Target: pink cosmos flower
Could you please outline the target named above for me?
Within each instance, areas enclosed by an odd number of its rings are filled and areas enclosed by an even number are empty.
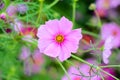
[[[120,0],[96,0],[96,7],[98,12],[101,17],[106,16],[108,14],[108,10],[114,8],[115,8],[120,5]]]
[[[101,29],[101,34],[102,40],[106,41],[105,40],[109,38],[107,37],[111,37],[109,36],[113,37],[112,43],[113,45],[113,49],[115,47],[119,47],[120,45],[120,30],[119,26],[115,23],[107,23],[103,24],[103,25]]]
[[[25,47],[23,47],[22,50],[22,52],[20,56],[20,60],[23,60],[24,62],[24,72],[25,74],[30,76],[31,75],[39,72],[44,62],[44,59],[42,55],[38,49],[35,50],[33,54],[30,52],[29,48]]]
[[[36,35],[37,33],[37,29],[30,25],[25,25],[23,22],[16,19],[14,22],[14,24],[11,24],[14,26],[14,30],[19,34],[24,37],[22,39],[22,40],[30,42],[34,42],[32,41],[36,39],[33,39],[37,37]]]
[[[108,58],[109,58],[112,52],[111,51],[111,50],[113,46],[112,42],[113,38],[113,36],[112,38],[111,36],[107,38],[104,45],[103,56],[102,54],[103,58],[103,62],[106,64],[110,63],[109,62]]]
[[[78,65],[78,67],[72,66],[69,68],[68,73],[71,79],[72,80],[101,80],[101,77],[95,72],[97,72],[94,68],[90,69],[92,68],[86,64],[80,64],[82,65]],[[103,70],[113,75],[115,74],[114,71],[114,69],[110,68],[104,68]],[[115,79],[111,77],[101,72],[101,73],[105,80],[113,80]],[[90,59],[87,61],[93,64],[97,64],[95,60],[91,59]],[[68,80],[67,76],[66,75],[60,80]]]
[[[55,19],[56,20],[51,20],[45,23],[45,25],[41,25],[39,29],[38,30],[37,35],[39,39],[38,42],[38,46],[41,52],[51,57],[56,57],[54,58],[58,57],[60,61],[63,61],[69,58],[71,54],[71,52],[76,53],[78,48],[79,42],[80,39],[82,38],[81,29],[78,29],[72,30],[72,25],[73,27],[71,20],[70,22],[67,18],[63,17],[59,20]]]

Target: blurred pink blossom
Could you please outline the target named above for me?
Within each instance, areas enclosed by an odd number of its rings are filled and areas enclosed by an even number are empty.
[[[4,20],[5,22],[6,20],[6,13],[1,13],[0,15],[0,19]]]
[[[72,30],[72,25],[73,27],[71,20],[70,22],[67,18],[63,17],[59,20],[55,19],[56,20],[49,20],[49,21],[44,24],[46,25],[41,25],[39,29],[38,30],[37,35],[39,39],[38,42],[38,46],[41,52],[51,57],[56,57],[54,58],[58,57],[60,61],[63,61],[67,59],[71,56],[71,52],[76,53],[79,46],[79,40],[82,38],[81,29],[78,29]]]
[[[25,47],[23,47],[22,50],[22,52],[20,56],[20,60],[23,60],[24,62],[24,72],[25,74],[30,76],[31,75],[37,73],[39,73],[41,68],[44,63],[44,59],[42,55],[38,49],[37,49],[32,53],[34,54],[31,53],[29,48]]]
[[[103,24],[103,25],[101,29],[101,34],[102,40],[106,41],[105,40],[109,38],[107,37],[111,37],[109,36],[113,37],[112,43],[113,47],[113,48],[118,47],[120,46],[120,30],[119,25],[118,25],[115,23],[107,23]]]
[[[110,63],[109,62],[108,58],[109,58],[112,52],[111,50],[113,46],[112,42],[113,38],[113,36],[112,38],[111,36],[107,38],[104,45],[103,56],[102,54],[103,58],[103,62],[106,64]]]
[[[12,17],[13,15],[14,17],[17,12],[17,7],[14,5],[9,5],[6,10],[6,12],[8,15],[8,16]]]
[[[78,65],[78,67],[72,66],[69,68],[68,73],[71,79],[72,80],[101,80],[101,76],[97,74],[97,72],[94,68],[90,69],[92,68],[86,64],[80,64],[82,65]],[[104,68],[103,70],[113,75],[115,75],[114,70],[115,69],[109,68]],[[115,80],[113,78],[101,72],[101,73],[105,80]],[[86,61],[90,62],[89,63],[93,64],[97,64],[95,60],[91,59],[90,59]],[[60,80],[68,80],[67,76],[66,75]]]
[[[120,5],[120,0],[96,0],[96,8],[98,12],[101,17],[106,16],[108,14],[108,10],[114,8],[115,8]]]
[[[25,4],[18,4],[17,6],[17,10],[20,14],[24,14],[28,9],[27,5]]]

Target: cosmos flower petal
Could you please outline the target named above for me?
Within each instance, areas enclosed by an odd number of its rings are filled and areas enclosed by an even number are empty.
[[[107,38],[104,45],[104,49],[112,49],[113,45],[112,42],[114,38],[111,36]]]
[[[46,29],[52,34],[59,32],[59,22],[56,18],[55,20],[50,20],[47,22],[46,23]]]
[[[104,50],[103,53],[103,62],[106,64],[110,63],[109,62],[108,58],[109,58],[111,54],[111,50]]]
[[[51,57],[57,57],[59,55],[60,51],[60,46],[54,43],[52,43],[44,50],[44,54],[45,54]]]
[[[108,39],[108,37],[112,36],[114,39],[112,41],[113,48],[115,48],[120,46],[120,30],[119,25],[116,24],[116,23],[110,22],[112,23],[107,23],[103,24],[102,28],[101,29],[101,34],[102,40],[106,41],[104,40]]]
[[[66,48],[70,51],[74,53],[76,53],[78,48],[79,47],[77,42],[74,40],[73,41],[72,40],[66,41],[65,40],[65,44],[62,45],[66,46]]]
[[[52,43],[52,41],[48,39],[42,39],[38,40],[38,48],[39,48],[41,53],[45,52],[44,51],[47,47],[48,46]]]
[[[51,34],[46,30],[45,25],[41,25],[39,29],[38,27],[38,31],[37,36],[41,38],[48,39],[52,38],[51,37]],[[43,36],[43,34],[44,34],[44,35]]]
[[[62,62],[67,59],[71,56],[71,51],[70,53],[69,49],[66,48],[64,44],[61,48],[61,50],[58,58],[60,58],[58,59]]]
[[[72,30],[72,26],[73,26],[72,22],[67,19],[68,18],[63,17],[61,18],[59,23],[60,27],[59,27],[61,32],[65,32],[63,33],[65,34],[71,31]]]
[[[73,30],[66,36],[68,40],[70,40],[74,39],[77,44],[81,38],[82,39],[81,29],[82,28]]]

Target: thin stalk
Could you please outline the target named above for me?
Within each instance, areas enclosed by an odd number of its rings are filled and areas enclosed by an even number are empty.
[[[99,69],[100,71],[108,75],[117,80],[120,80],[120,79],[119,79],[111,74],[105,71],[100,68]]]
[[[120,65],[109,65],[105,66],[99,66],[102,68],[114,67],[120,67]]]
[[[36,23],[36,25],[39,21],[40,19],[41,21],[41,15],[43,4],[44,0],[39,0],[40,4],[39,13]]]
[[[49,9],[55,5],[59,2],[59,0],[55,0],[46,8]]]
[[[56,58],[57,61],[65,73],[68,78],[68,80],[72,80],[71,79],[69,75],[64,67],[60,61]]]
[[[102,23],[99,15],[96,9],[95,11],[94,11],[98,20],[98,27],[101,27],[102,25]]]
[[[98,34],[96,34],[92,32],[84,30],[82,30],[82,33],[87,34],[88,34],[97,38],[99,38]]]
[[[76,5],[77,0],[73,0],[73,6],[72,17],[73,27],[75,23],[75,17]]]

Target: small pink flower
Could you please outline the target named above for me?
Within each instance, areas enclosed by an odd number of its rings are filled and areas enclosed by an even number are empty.
[[[112,43],[113,45],[113,47],[119,47],[120,45],[120,29],[118,25],[114,23],[106,23],[105,25],[104,23],[101,29],[101,34],[102,40],[106,41],[105,40],[109,38],[107,37],[111,37],[109,36],[113,37]]]
[[[110,63],[109,62],[108,58],[109,58],[112,52],[111,51],[112,47],[113,47],[112,43],[113,37],[109,36],[111,37],[108,37],[108,40],[107,38],[104,45],[103,56],[102,54],[103,58],[103,62],[106,64]]]
[[[110,9],[118,7],[120,4],[120,0],[96,0],[96,8],[98,12],[98,14],[102,17],[107,16],[108,12],[109,9],[110,11]]]
[[[31,54],[30,49],[24,46],[24,48],[23,46],[21,51],[23,52],[21,53],[19,58],[21,59],[19,60],[24,60],[28,58],[30,55]]]
[[[5,22],[6,20],[6,13],[1,13],[0,15],[0,19],[4,20]]]
[[[98,75],[96,69],[94,68],[92,68],[86,64],[83,64],[79,65],[72,66],[68,69],[68,73],[70,77],[71,80],[101,80],[101,76]],[[115,72],[113,68],[104,68],[103,70],[113,75],[115,75]],[[113,80],[115,79],[110,76],[102,72],[101,73],[105,80]],[[91,59],[87,60],[87,61],[92,64],[96,64],[97,66],[97,62],[95,61],[96,60]],[[66,75],[64,76],[63,77],[61,80],[68,80],[68,78]],[[76,66],[78,67],[75,67]]]
[[[11,17],[15,15],[17,12],[17,7],[14,5],[9,5],[7,9],[6,10],[6,14],[7,12],[8,16],[12,16]]]
[[[25,12],[28,10],[28,6],[25,4],[18,4],[17,7],[17,11],[21,14],[27,13]]]
[[[81,29],[78,29],[72,30],[72,26],[73,26],[71,21],[70,21],[64,17],[63,16],[60,20],[54,19],[56,20],[51,20],[45,23],[45,25],[41,25],[39,29],[38,30],[37,35],[39,39],[38,42],[38,46],[41,52],[51,57],[58,57],[60,61],[63,61],[69,58],[71,54],[71,52],[76,53],[78,48],[79,42],[80,39],[82,38]]]
[[[93,67],[91,71],[91,67],[86,64],[80,64],[82,65],[78,65],[78,67],[71,66],[68,71],[69,77],[70,75],[71,80],[90,80],[88,79],[93,80],[101,80],[100,76],[99,76],[96,74],[95,73],[96,71]],[[90,59],[87,61],[93,64],[96,64],[96,61],[92,59]],[[60,80],[68,80],[67,76],[65,76]],[[91,75],[91,79],[90,77]]]
[[[44,59],[43,56],[37,48],[33,53],[34,54],[31,53],[29,48],[25,47],[23,47],[22,50],[22,52],[20,56],[20,60],[23,60],[24,62],[24,72],[25,74],[30,76],[31,75],[39,72],[42,67],[43,63],[44,63]]]

